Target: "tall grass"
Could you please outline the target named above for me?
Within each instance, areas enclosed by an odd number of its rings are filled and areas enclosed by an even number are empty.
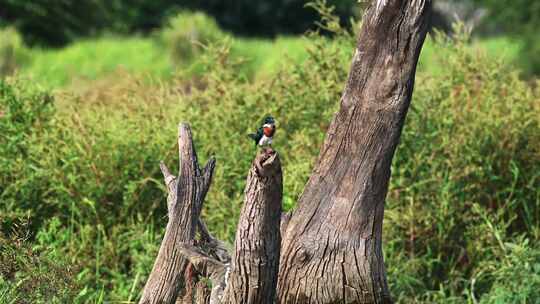
[[[238,71],[244,68],[236,55],[235,42],[209,44],[196,63],[201,73],[198,77],[179,72],[167,82],[143,80],[140,76],[130,74],[89,86],[81,91],[52,95],[37,88],[24,78],[3,80],[0,87],[0,160],[0,222],[5,240],[14,240],[14,232],[29,231],[24,245],[45,253],[42,258],[55,262],[44,266],[71,265],[81,271],[53,276],[66,278],[68,284],[59,286],[56,301],[92,302],[136,301],[151,268],[166,222],[165,191],[158,168],[159,159],[174,167],[177,162],[175,142],[176,124],[181,121],[191,122],[199,155],[204,160],[212,154],[217,158],[217,169],[202,215],[219,238],[232,241],[241,204],[245,175],[256,150],[246,136],[266,113],[274,114],[278,124],[275,145],[283,160],[285,209],[292,208],[308,177],[345,82],[354,44],[354,36],[339,28],[334,40],[311,34],[306,39],[306,51],[297,58],[279,58],[275,72],[263,77],[250,79]],[[437,49],[432,54],[445,68],[432,73],[427,61],[422,62],[411,107],[394,162],[384,224],[385,256],[392,293],[399,302],[447,302],[522,303],[538,298],[540,269],[538,241],[540,236],[540,90],[519,79],[518,72],[504,62],[471,49],[466,34],[451,40],[436,36],[428,46]],[[0,282],[0,298],[16,302],[28,291],[10,277]],[[28,276],[33,268],[13,267],[20,277]],[[42,290],[34,289],[36,302],[45,295]],[[17,256],[26,257],[28,253],[18,250]]]

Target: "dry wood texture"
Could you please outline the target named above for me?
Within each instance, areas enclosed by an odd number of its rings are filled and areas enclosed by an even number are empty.
[[[387,285],[381,245],[384,204],[390,176],[391,161],[399,139],[412,94],[417,61],[426,33],[430,0],[378,0],[365,13],[347,84],[341,99],[341,106],[330,126],[317,163],[283,235],[278,289],[279,303],[378,303],[391,301]]]
[[[180,124],[178,135],[179,157],[180,161],[178,177],[173,176],[163,163],[161,166],[168,192],[167,202],[169,219],[161,246],[152,271],[144,289],[140,303],[148,304],[153,303],[175,303],[183,284],[183,277],[187,264],[187,260],[181,253],[180,244],[193,244],[197,225],[203,201],[209,188],[216,160],[210,159],[203,170],[199,166],[193,144],[191,130],[187,124]]]
[[[255,159],[248,176],[244,196],[244,204],[241,213],[235,241],[235,250],[224,298],[222,303],[270,304],[274,302],[276,291],[280,246],[281,241],[280,234],[280,226],[282,191],[282,178],[281,165],[277,153],[269,148],[260,153]]]

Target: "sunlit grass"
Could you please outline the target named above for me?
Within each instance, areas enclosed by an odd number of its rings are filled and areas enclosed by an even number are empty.
[[[19,73],[33,78],[39,83],[51,87],[58,87],[68,85],[75,82],[94,80],[107,76],[118,70],[136,74],[147,74],[156,77],[166,78],[170,76],[173,70],[172,64],[164,49],[151,38],[104,37],[99,39],[78,41],[62,49],[31,49],[31,60],[27,65],[23,65]]]
[[[516,64],[519,55],[520,45],[515,41],[507,37],[494,37],[490,38],[481,38],[473,39],[465,46],[469,52],[477,53],[484,56],[498,60],[507,64]],[[421,52],[418,65],[418,71],[426,72],[432,75],[441,75],[448,67],[444,65],[444,58],[450,55],[451,51],[446,48],[441,46],[434,42],[434,35],[428,35]]]
[[[152,37],[136,37],[132,38],[122,37],[105,37],[96,39],[76,42],[63,49],[33,49],[29,51],[31,59],[24,63],[18,72],[23,76],[29,76],[43,86],[55,88],[90,82],[104,78],[114,78],[116,73],[121,72],[163,80],[169,80],[179,68],[198,75],[202,73],[196,64],[192,66],[193,61],[173,63],[170,52],[163,43]],[[279,37],[275,39],[237,38],[230,38],[231,58],[242,63],[237,66],[237,71],[249,79],[262,78],[272,75],[289,62],[301,62],[308,57],[307,47],[313,43],[304,37]],[[468,47],[470,51],[483,53],[487,56],[509,63],[516,62],[520,45],[507,37],[494,38],[473,40]],[[440,61],[441,55],[449,52],[433,43],[433,38],[428,36],[420,57],[418,70],[435,75],[442,73],[445,68]]]

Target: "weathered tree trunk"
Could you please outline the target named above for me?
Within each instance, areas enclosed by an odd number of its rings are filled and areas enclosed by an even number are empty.
[[[222,303],[234,304],[238,303],[265,304],[274,303],[277,281],[281,238],[279,229],[280,225],[282,190],[282,176],[280,162],[276,152],[270,150],[266,150],[257,156],[247,178],[244,203],[241,213],[235,240],[235,253],[232,262],[230,275]]]
[[[381,245],[384,203],[389,181],[391,161],[398,142],[412,94],[417,61],[426,34],[430,0],[378,0],[368,9],[364,17],[347,84],[341,99],[341,107],[330,126],[317,163],[283,235],[278,288],[279,303],[382,303],[391,302],[387,285]]]
[[[163,163],[161,167],[168,190],[168,215],[169,219],[161,246],[152,271],[144,289],[140,303],[148,304],[153,303],[174,303],[180,293],[183,283],[183,276],[188,262],[177,245],[184,244],[193,245],[197,225],[203,202],[210,185],[211,179],[215,164],[214,158],[209,160],[205,168],[201,170],[198,163],[196,153],[193,145],[191,132],[189,126],[185,124],[180,124],[178,141],[180,164],[178,177],[173,176]]]
[[[391,161],[398,142],[412,94],[417,61],[426,34],[431,0],[379,0],[374,2],[365,14],[348,81],[341,100],[341,106],[330,126],[317,163],[293,214],[281,214],[282,179],[280,162],[276,152],[269,149],[258,154],[248,175],[244,202],[237,231],[234,252],[231,258],[222,242],[213,238],[200,218],[201,205],[209,185],[214,164],[212,159],[204,171],[199,170],[188,126],[180,127],[180,139],[181,171],[176,180],[163,165],[165,180],[169,190],[169,223],[154,267],[146,286],[140,303],[173,303],[180,292],[183,274],[186,269],[208,277],[212,282],[211,292],[200,283],[187,282],[188,290],[196,289],[194,298],[190,293],[181,300],[198,304],[315,303],[392,303],[387,284],[381,245],[384,204],[389,182]],[[194,241],[196,229],[201,234],[200,240]]]

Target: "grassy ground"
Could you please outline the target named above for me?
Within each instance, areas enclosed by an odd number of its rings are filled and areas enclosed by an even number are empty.
[[[245,135],[267,111],[278,119],[279,129],[275,144],[283,158],[285,209],[293,208],[311,169],[344,85],[355,41],[353,37],[339,30],[334,40],[314,35],[303,38],[282,37],[274,41],[221,38],[206,48],[189,50],[198,53],[194,61],[182,62],[160,38],[102,38],[95,41],[81,41],[63,50],[31,50],[17,77],[0,83],[0,303],[130,303],[136,301],[152,266],[165,225],[165,193],[158,166],[161,159],[174,168],[177,161],[175,142],[177,122],[190,121],[201,161],[214,154],[218,163],[203,215],[216,236],[232,241],[242,198],[245,176],[255,150]],[[532,303],[540,297],[540,166],[540,90],[517,76],[520,72],[508,63],[516,54],[516,46],[503,38],[470,42],[462,34],[451,40],[429,38],[422,54],[413,99],[394,162],[384,225],[384,250],[391,292],[398,303]]]
[[[26,56],[32,58],[21,65],[18,73],[24,77],[30,77],[38,83],[48,88],[60,88],[80,85],[123,72],[133,75],[149,77],[155,80],[169,80],[180,70],[184,73],[199,75],[203,73],[196,61],[181,59],[175,60],[166,45],[156,37],[148,38],[105,37],[99,39],[80,41],[60,50],[48,49],[32,49],[27,51]],[[238,72],[251,79],[265,77],[277,72],[283,65],[291,61],[300,63],[308,57],[307,46],[311,43],[308,39],[301,37],[279,37],[275,40],[223,37],[224,41],[229,39],[231,58],[242,63],[237,66]],[[509,63],[516,61],[520,47],[513,41],[504,37],[498,37],[473,41],[469,47],[472,50]],[[441,64],[439,55],[446,50],[435,45],[432,38],[428,37],[419,62],[419,71],[424,71],[433,75],[441,73],[444,68]]]
[[[178,69],[195,69],[194,73],[200,73],[196,66],[190,67],[190,62],[174,65],[168,50],[156,39],[144,38],[107,37],[93,40],[79,41],[61,50],[45,49],[32,49],[27,54],[31,59],[20,67],[18,73],[24,77],[30,77],[44,86],[51,88],[65,87],[103,78],[120,71],[141,76],[149,76],[155,79],[169,80]],[[308,56],[304,47],[309,43],[305,39],[297,37],[280,37],[274,40],[258,39],[234,39],[231,43],[231,53],[234,59],[243,63],[238,66],[240,72],[251,78],[257,75],[267,75],[277,71],[282,63],[289,59],[300,61]]]
[[[165,50],[159,48],[152,39],[142,38],[107,37],[93,40],[80,41],[60,50],[48,49],[32,49],[30,53],[31,61],[27,64],[22,66],[19,73],[23,76],[30,76],[39,83],[49,87],[59,87],[75,83],[99,79],[119,70],[134,74],[143,74],[147,73],[156,77],[166,77],[172,74],[172,65],[170,59]]]

